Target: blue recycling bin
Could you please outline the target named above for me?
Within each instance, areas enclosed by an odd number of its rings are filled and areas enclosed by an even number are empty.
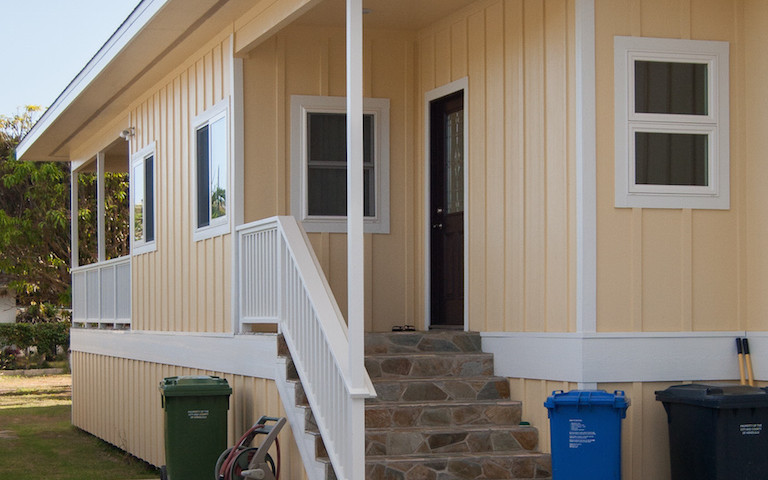
[[[559,390],[553,392],[544,404],[547,409],[550,422],[551,446],[553,480],[621,480],[621,421],[626,415],[626,410],[630,404],[623,391],[616,391],[612,394],[599,390],[574,390],[567,392]]]

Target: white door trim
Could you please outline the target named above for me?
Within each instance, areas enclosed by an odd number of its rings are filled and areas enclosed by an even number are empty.
[[[468,295],[469,291],[468,264],[469,254],[467,237],[469,233],[469,197],[468,193],[469,161],[469,127],[468,76],[449,83],[425,93],[424,114],[424,216],[424,249],[425,253],[424,262],[425,268],[424,272],[425,328],[429,330],[431,322],[431,246],[430,175],[430,103],[435,100],[463,90],[464,117],[464,234],[464,330],[468,330]]]

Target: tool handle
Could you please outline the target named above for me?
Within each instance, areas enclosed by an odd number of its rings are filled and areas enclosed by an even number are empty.
[[[736,342],[738,355],[737,354],[738,360],[739,369],[740,377],[740,385],[746,385],[745,366],[742,343],[742,338],[736,338]]]
[[[749,347],[748,339],[747,338],[743,338],[742,341],[742,348],[744,355],[748,355],[750,354]]]

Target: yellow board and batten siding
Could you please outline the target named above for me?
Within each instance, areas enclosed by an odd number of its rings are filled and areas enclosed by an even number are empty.
[[[480,2],[420,32],[417,45],[418,119],[423,119],[423,98],[428,91],[466,76],[469,80],[468,99],[469,156],[467,170],[469,191],[467,208],[468,226],[465,239],[469,244],[467,263],[468,275],[469,329],[481,331],[546,331],[565,332],[575,330],[575,233],[573,109],[574,2],[570,0],[508,0]],[[424,175],[422,132],[417,137],[420,178]],[[420,192],[416,224],[421,225],[423,196]],[[419,122],[419,131],[423,132],[423,122]]]
[[[231,238],[229,234],[199,241],[192,240],[196,222],[194,183],[194,119],[219,102],[230,101],[231,52],[230,35],[226,33],[207,45],[191,60],[130,109],[130,124],[136,128],[136,134],[131,143],[131,151],[136,152],[155,141],[156,209],[156,251],[134,256],[132,264],[132,328],[136,330],[151,330],[197,332],[231,332]]]
[[[245,146],[245,221],[249,222],[274,215],[290,214],[290,122],[290,95],[342,96],[346,95],[345,32],[343,28],[291,26],[259,45],[244,58]],[[415,178],[414,117],[413,34],[408,32],[368,30],[365,35],[364,96],[390,99],[390,234],[367,234],[365,238],[366,296],[370,299],[366,307],[366,323],[369,330],[387,331],[395,324],[412,323],[421,318],[423,306],[419,300],[422,282],[415,280],[422,270],[415,265],[415,254],[422,238],[421,223],[413,224],[414,211],[419,208],[421,185]],[[346,313],[346,234],[312,233],[309,238],[342,311]]]
[[[682,331],[747,330],[745,248],[745,168],[743,118],[748,103],[744,94],[744,44],[740,32],[744,18],[742,1],[638,0],[626,1],[596,0],[597,172],[597,242],[598,300],[597,331]],[[724,41],[730,42],[731,189],[730,210],[652,209],[614,209],[614,156],[613,39],[616,35]]]
[[[279,417],[286,416],[274,381],[210,371],[178,367],[83,353],[74,351],[71,358],[73,369],[73,405],[72,418],[73,424],[154,465],[165,465],[164,416],[158,384],[166,377],[188,375],[214,375],[226,379],[233,390],[228,411],[228,445],[233,445],[241,435],[263,415]],[[291,428],[284,428],[279,437],[281,448],[282,478],[307,479]],[[272,457],[277,458],[273,449]]]

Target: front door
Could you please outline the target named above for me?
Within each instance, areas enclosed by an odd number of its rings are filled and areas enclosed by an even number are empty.
[[[430,324],[432,328],[464,328],[464,322],[464,92],[460,91],[435,100],[430,103],[430,208],[431,225],[430,262],[431,315]]]

